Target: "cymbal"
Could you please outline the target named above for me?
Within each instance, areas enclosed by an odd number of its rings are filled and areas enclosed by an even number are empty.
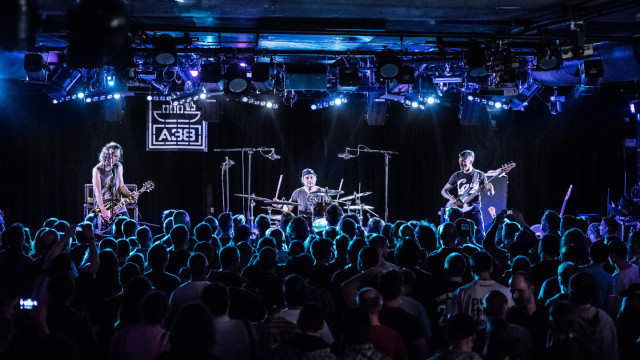
[[[242,197],[254,200],[263,201],[269,201],[269,199],[252,195],[238,194],[234,194],[235,196]]]
[[[270,206],[264,206],[260,207],[261,209],[275,211],[273,210],[278,211],[284,211],[282,208],[278,208]]]
[[[266,200],[265,202],[269,204],[294,206],[300,205],[298,203],[294,202],[287,201],[283,200]]]
[[[363,205],[353,205],[346,207],[350,210],[373,210],[374,208],[373,206]]]
[[[361,197],[366,196],[372,194],[372,192],[365,192],[358,194],[354,193],[353,195],[347,196],[340,199],[342,201],[352,200]]]
[[[344,191],[338,190],[322,189],[318,189],[320,190],[316,190],[309,192],[312,194],[322,195],[331,196],[339,195],[344,193]]]

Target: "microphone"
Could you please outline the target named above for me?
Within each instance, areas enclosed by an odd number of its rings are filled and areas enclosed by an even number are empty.
[[[280,159],[280,156],[275,154],[276,153],[272,152],[268,155],[268,158],[271,160]]]
[[[110,150],[109,148],[109,154],[113,154],[114,151],[112,147]]]
[[[339,153],[338,156],[340,158],[344,158],[345,160],[350,158],[353,157],[351,154],[345,151],[344,153]]]

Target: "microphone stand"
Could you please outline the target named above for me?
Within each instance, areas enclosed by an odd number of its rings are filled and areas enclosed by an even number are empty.
[[[399,153],[394,151],[382,150],[374,150],[370,149],[363,145],[358,145],[358,147],[354,149],[350,148],[346,148],[345,153],[349,156],[344,158],[346,159],[359,156],[360,152],[377,153],[383,154],[385,157],[385,216],[384,221],[388,223],[388,198],[389,176],[389,159],[391,155],[396,155]],[[348,154],[349,151],[353,151],[357,153],[354,155]]]
[[[248,165],[247,188],[247,193],[251,196],[251,158],[253,153],[257,151],[263,156],[274,160],[280,157],[275,154],[275,148],[233,148],[231,149],[214,149],[214,151],[220,151],[235,152],[239,151],[243,153],[247,151],[248,157]],[[251,197],[246,197],[248,212],[245,209],[245,203],[243,199],[243,212],[246,218],[248,218],[250,228],[253,228],[253,208],[255,203]],[[266,150],[271,152],[269,154],[265,154]],[[243,190],[245,180],[243,175]],[[244,162],[243,164],[243,172],[244,170]]]
[[[116,174],[115,167],[113,161],[112,153],[110,150],[109,155],[109,164],[110,162],[112,176],[111,181],[111,199],[110,216],[110,220],[111,224],[110,225],[111,235],[116,237],[115,230],[112,226],[114,222],[114,212],[116,197],[116,191],[115,187],[116,183]]]
[[[225,157],[225,162],[221,166],[222,172],[221,177],[222,177],[221,181],[222,189],[222,200],[223,206],[222,204],[223,211],[229,212],[229,168],[235,164],[233,161],[228,159],[228,157]],[[225,173],[226,175],[226,193],[225,190]],[[225,205],[225,193],[226,195],[226,208]]]

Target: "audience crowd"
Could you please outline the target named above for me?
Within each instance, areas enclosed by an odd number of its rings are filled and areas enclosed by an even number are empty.
[[[485,234],[457,208],[448,209],[443,223],[437,227],[425,221],[398,221],[389,224],[376,217],[363,224],[355,214],[345,214],[334,204],[327,211],[327,228],[315,233],[307,220],[285,212],[277,225],[264,215],[257,216],[252,229],[243,216],[226,213],[210,216],[194,226],[186,210],[166,210],[162,215],[162,228],[158,232],[125,217],[116,219],[107,235],[99,233],[98,219],[90,216],[78,225],[56,218],[47,219],[33,236],[9,214],[0,217],[0,359],[111,359],[115,360],[190,359],[393,359],[513,359],[640,359],[640,233],[609,216],[589,225],[588,219],[545,211],[535,233],[517,210],[498,212]]]

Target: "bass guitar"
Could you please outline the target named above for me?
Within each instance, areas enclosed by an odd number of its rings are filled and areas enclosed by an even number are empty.
[[[484,187],[479,186],[475,190],[471,190],[471,185],[465,192],[453,200],[448,202],[445,206],[446,208],[455,207],[459,207],[464,213],[473,209],[473,207],[469,205],[480,193]],[[500,169],[491,171],[488,173],[496,173],[491,178],[487,179],[486,183],[490,183],[496,178],[506,174],[513,169],[517,165],[513,162],[510,162],[502,166]]]
[[[119,202],[111,201],[104,204],[107,211],[116,215],[120,209],[125,206],[136,202],[133,195],[140,195],[141,193],[148,192],[154,189],[155,185],[152,181],[147,181],[143,184],[142,188],[132,193],[132,196],[126,198],[122,198]],[[115,219],[115,217],[107,220],[102,216],[100,208],[97,206],[90,212],[97,215],[101,220],[101,231],[104,231],[109,228]]]

